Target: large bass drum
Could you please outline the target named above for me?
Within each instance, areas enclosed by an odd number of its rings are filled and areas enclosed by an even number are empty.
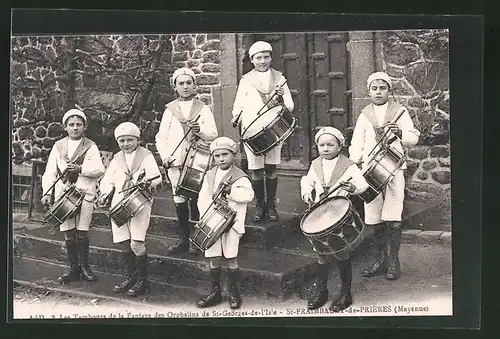
[[[367,229],[360,217],[353,207],[351,202],[348,197],[340,196],[335,196],[326,199],[321,203],[314,206],[304,214],[300,222],[301,231],[312,245],[315,252],[322,255],[333,255],[338,257],[342,257],[351,252],[358,246],[359,246],[366,236]]]
[[[182,166],[182,170],[175,191],[175,195],[182,196],[196,200],[202,185],[204,177],[209,168],[212,161],[209,146],[202,143],[193,143],[190,147]]]
[[[85,193],[80,191],[74,184],[68,187],[59,198],[51,207],[46,213],[43,218],[43,221],[54,227],[58,227],[77,212],[81,206]]]
[[[292,134],[297,124],[297,120],[285,107],[280,105],[269,109],[256,117],[256,119],[245,128],[242,133],[242,142],[247,145],[252,152],[253,153],[258,156],[264,154],[279,144],[287,140]]]

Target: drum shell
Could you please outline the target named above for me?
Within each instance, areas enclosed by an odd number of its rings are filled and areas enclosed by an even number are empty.
[[[80,207],[85,196],[85,193],[77,189],[76,186],[72,185],[67,189],[51,207],[44,216],[43,220],[47,223],[54,227],[59,226],[76,213]]]
[[[381,192],[378,192],[370,186],[362,193],[358,194],[358,195],[365,203],[369,203],[373,201],[380,193]]]
[[[301,230],[305,237],[312,245],[315,252],[323,256],[333,255],[338,257],[342,257],[351,252],[360,245],[366,236],[366,227],[358,213],[354,209],[349,199],[345,197],[336,196],[326,199],[321,205],[330,203],[331,201],[340,199],[344,200],[349,207],[346,213],[338,220],[334,220],[331,224],[320,231],[316,232],[308,232],[304,231],[303,226],[305,222],[315,211],[314,207],[304,215],[300,223]]]
[[[255,155],[262,155],[280,143],[286,141],[291,135],[297,124],[296,118],[283,106],[281,110],[274,119],[266,125],[259,125],[260,119],[266,117],[266,114],[271,114],[270,109],[257,117],[255,121],[242,133],[242,140],[244,144],[246,144]],[[260,127],[256,133],[250,133],[249,131],[250,127],[256,127],[254,126]]]
[[[190,240],[199,250],[204,251],[211,247],[221,236],[231,228],[234,223],[236,215],[236,212],[229,207],[226,203],[214,203],[205,213],[200,221],[196,224],[190,238]]]
[[[209,147],[203,144],[196,144],[189,149],[182,167],[182,171],[179,178],[174,195],[182,196],[196,200],[202,185],[204,177],[210,166],[212,161],[212,158],[210,152]]]
[[[406,161],[405,156],[390,146],[387,146],[377,152],[373,158],[369,162],[366,169],[363,174],[365,179],[375,192],[380,193],[394,176],[404,163]]]
[[[119,227],[123,226],[126,223],[134,216],[142,210],[145,204],[150,202],[152,200],[152,196],[147,191],[137,187],[126,197],[114,206],[108,214],[108,217]]]

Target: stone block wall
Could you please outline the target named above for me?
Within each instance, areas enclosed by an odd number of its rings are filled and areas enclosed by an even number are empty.
[[[113,135],[114,128],[123,121],[132,121],[138,124],[142,131],[143,145],[152,151],[159,160],[154,143],[154,138],[158,130],[165,104],[176,97],[168,81],[176,68],[189,67],[196,73],[199,98],[210,106],[213,102],[212,87],[220,85],[220,34],[178,34],[169,36],[155,35],[121,35],[62,37],[13,37],[11,77],[12,87],[12,159],[14,164],[29,163],[33,158],[46,160],[53,143],[65,135],[64,128],[60,122],[65,111],[74,107],[82,108],[88,118],[87,135],[97,143],[104,156],[106,166],[109,161],[109,154],[118,151]]]
[[[408,108],[414,123],[421,134],[418,145],[408,152],[408,168],[406,175],[408,183],[430,183],[447,190],[451,184],[450,161],[450,104],[448,48],[448,32],[444,30],[417,30],[415,31],[399,31],[386,33],[382,40],[382,46],[379,57],[381,61],[382,69],[388,73],[393,82],[395,99]]]

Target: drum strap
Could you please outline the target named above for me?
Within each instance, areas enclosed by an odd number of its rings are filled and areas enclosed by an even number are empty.
[[[122,190],[127,188],[133,185],[132,181],[133,179],[133,174],[138,171],[142,163],[146,156],[148,156],[151,152],[141,146],[139,146],[134,157],[131,168],[129,169],[126,163],[124,152],[122,151],[116,154],[115,158],[119,166],[126,175],[126,179],[122,187]]]
[[[188,118],[185,118],[180,108],[179,104],[179,100],[177,99],[167,104],[166,106],[172,113],[175,118],[180,122],[185,134],[187,131],[189,122],[195,119],[196,117],[201,111],[205,104],[200,100],[196,98],[193,98],[193,103]],[[193,140],[194,135],[189,135],[186,139],[189,144]]]
[[[267,102],[275,89],[280,83],[282,77],[282,73],[270,67],[270,80],[268,88],[264,88],[263,84],[260,81],[256,73],[257,72],[255,69],[245,75],[249,79],[252,86],[256,89],[258,93],[261,98],[263,104]],[[270,109],[277,105],[274,101],[270,101],[267,105],[268,109]]]
[[[207,180],[208,189],[211,194],[217,192],[220,188],[223,182],[227,181],[230,176],[229,184],[231,185],[238,180],[243,177],[248,177],[245,172],[238,168],[239,167],[234,166],[226,173],[219,184],[216,190],[214,190],[215,177],[218,167],[216,166],[207,172],[205,176],[205,180]]]
[[[330,187],[336,184],[336,183],[350,166],[354,164],[354,162],[342,154],[339,154],[338,159],[329,181],[326,183],[325,179],[323,174],[322,161],[321,157],[316,158],[312,163],[313,168],[316,174],[319,179],[325,193]]]
[[[69,160],[68,153],[68,138],[66,137],[55,144],[62,159],[67,163],[73,162],[78,165],[82,165],[84,161],[85,155],[92,145],[94,145],[94,142],[88,138],[82,137],[82,139],[71,158]],[[61,179],[64,184],[68,181],[73,184],[77,181],[78,177],[78,173],[69,173],[65,177]],[[57,170],[59,176],[62,172],[58,168]],[[75,162],[74,162],[76,158],[78,160]]]
[[[375,115],[375,110],[374,112],[373,104],[370,104],[363,109],[362,112],[372,126],[374,130],[376,137],[376,142],[379,142],[384,133],[384,125],[392,120],[396,115],[399,109],[402,105],[392,100],[389,100],[387,110],[383,121],[384,121],[382,125],[379,125],[378,121]]]

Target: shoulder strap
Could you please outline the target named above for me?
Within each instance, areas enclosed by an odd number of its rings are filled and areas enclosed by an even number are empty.
[[[337,162],[329,180],[327,184],[326,182],[323,173],[321,157],[316,158],[312,163],[313,168],[317,175],[320,181],[321,185],[325,189],[334,185],[351,165],[355,163],[343,154],[339,154]]]
[[[338,160],[336,165],[333,171],[330,179],[328,183],[328,187],[331,187],[337,183],[337,182],[345,172],[354,162],[343,154],[338,155]]]
[[[207,181],[209,192],[214,193],[219,190],[223,182],[227,182],[231,185],[238,180],[243,177],[249,177],[242,170],[235,166],[233,166],[229,172],[223,177],[216,190],[214,190],[215,175],[218,167],[216,166],[207,172],[205,177]]]

